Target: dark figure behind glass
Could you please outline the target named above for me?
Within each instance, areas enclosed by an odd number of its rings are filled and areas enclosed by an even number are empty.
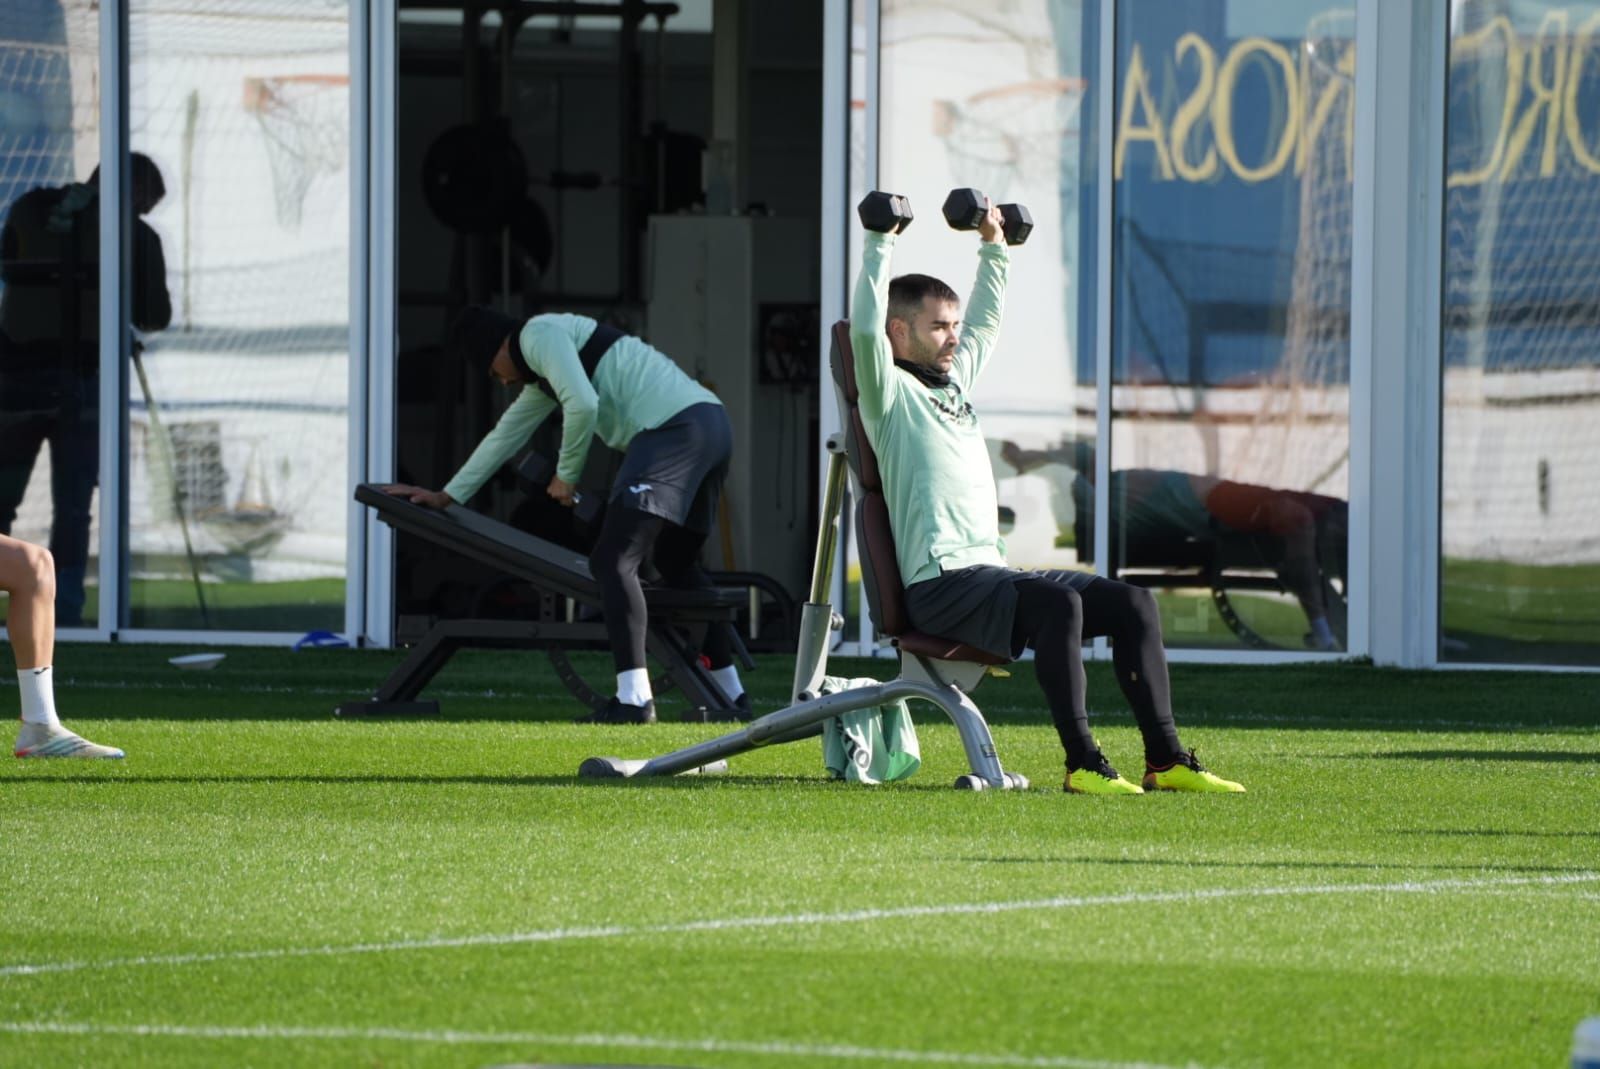
[[[9,534],[42,444],[50,446],[53,516],[49,548],[56,562],[58,625],[73,626],[83,623],[91,503],[99,472],[99,168],[87,182],[32,189],[13,202],[0,235],[0,475],[0,533]],[[130,159],[133,219],[130,278],[132,325],[144,332],[168,327],[172,313],[161,239],[142,218],[166,195],[161,172],[148,157],[134,153]]]

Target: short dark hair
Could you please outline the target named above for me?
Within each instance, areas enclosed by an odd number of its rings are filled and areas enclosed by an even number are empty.
[[[132,200],[137,214],[144,214],[153,209],[166,196],[166,187],[161,171],[152,159],[143,153],[131,152],[129,156],[129,174]],[[91,174],[87,184],[99,186],[101,168],[97,165]]]
[[[897,318],[910,322],[921,309],[926,298],[931,297],[942,302],[960,303],[960,299],[954,290],[940,279],[921,274],[908,274],[892,278],[889,287],[889,297],[886,319]]]
[[[489,306],[465,306],[457,315],[449,331],[448,349],[456,359],[480,365],[486,369],[490,367],[501,345],[512,335],[518,332],[521,323]],[[521,358],[520,347],[514,346],[514,361],[521,372],[525,365]]]

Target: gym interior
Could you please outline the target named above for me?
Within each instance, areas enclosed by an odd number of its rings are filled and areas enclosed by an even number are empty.
[[[396,362],[396,479],[414,485],[444,486],[511,397],[479,368],[448,359],[443,343],[454,315],[467,304],[491,305],[522,317],[558,311],[588,315],[649,340],[722,398],[739,442],[706,565],[757,585],[756,643],[792,642],[793,605],[804,595],[817,519],[819,280],[822,12],[816,5],[737,3],[520,4],[502,11],[478,4],[402,3],[397,13]],[[495,576],[401,540],[396,548],[396,640],[410,642],[437,617],[517,611],[518,590],[495,584]],[[508,470],[474,499],[473,508],[574,548],[587,549],[599,516],[576,517]],[[596,441],[581,486],[603,501],[619,456]],[[552,458],[561,427],[554,418],[537,432],[532,453]]]

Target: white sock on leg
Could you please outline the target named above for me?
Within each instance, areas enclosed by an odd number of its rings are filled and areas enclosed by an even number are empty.
[[[723,668],[710,670],[710,674],[719,687],[727,696],[731,700],[735,700],[745,692],[736,667],[731,664]]]
[[[653,699],[648,669],[638,668],[617,673],[617,699],[624,704],[642,706]]]
[[[1336,648],[1338,643],[1326,617],[1318,617],[1309,621],[1315,647],[1319,649],[1328,650]]]
[[[59,721],[53,697],[53,671],[50,665],[44,667],[19,670],[17,674],[21,699],[21,718],[23,722],[53,726],[58,725]]]

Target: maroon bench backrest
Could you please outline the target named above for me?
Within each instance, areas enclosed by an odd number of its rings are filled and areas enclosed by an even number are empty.
[[[848,321],[841,320],[832,327],[831,368],[835,384],[841,398],[847,460],[861,493],[855,520],[866,594],[877,629],[887,636],[899,636],[912,630],[906,610],[895,545],[879,464],[870,444],[857,404],[859,398]]]

